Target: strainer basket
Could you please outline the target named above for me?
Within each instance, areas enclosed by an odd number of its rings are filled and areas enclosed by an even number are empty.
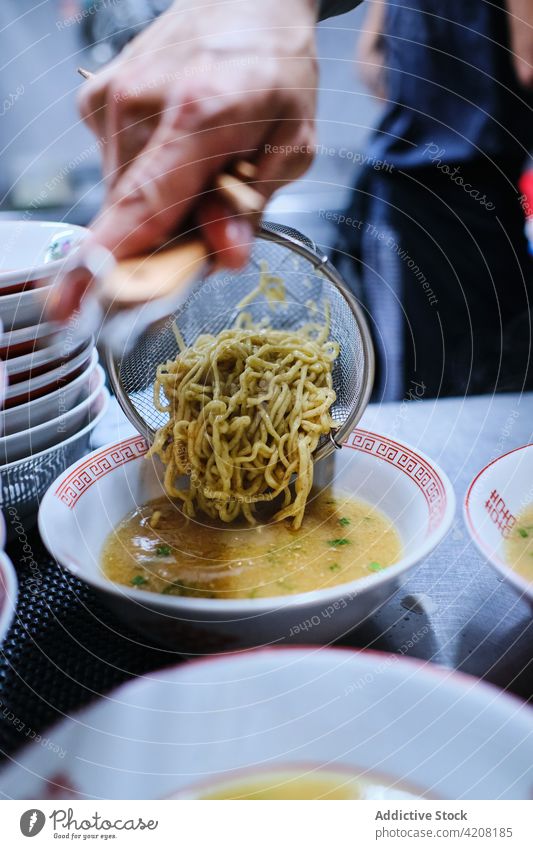
[[[296,330],[309,323],[325,322],[328,303],[330,312],[330,338],[340,343],[340,353],[333,367],[333,383],[337,397],[331,411],[336,430],[328,437],[323,437],[315,452],[315,459],[321,459],[341,444],[357,423],[369,399],[374,376],[374,355],[368,326],[360,307],[345,286],[335,269],[311,241],[297,231],[282,225],[265,223],[258,232],[248,264],[237,272],[220,271],[209,275],[195,285],[185,302],[170,316],[156,323],[142,333],[127,354],[119,358],[109,349],[106,354],[109,375],[119,403],[132,424],[152,443],[156,429],[167,422],[167,415],[156,410],[153,403],[153,387],[157,366],[178,354],[174,323],[187,345],[192,345],[200,334],[214,334],[233,326],[241,310],[238,303],[257,286],[262,264],[266,264],[269,273],[282,276],[286,291],[285,301],[273,304],[262,296],[244,308],[256,323],[266,319],[272,328]]]

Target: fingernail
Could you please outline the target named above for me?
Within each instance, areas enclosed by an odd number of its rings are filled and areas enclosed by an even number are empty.
[[[252,227],[248,221],[244,219],[232,218],[225,225],[227,242],[234,246],[238,247],[250,244],[253,240],[254,236],[254,232]]]

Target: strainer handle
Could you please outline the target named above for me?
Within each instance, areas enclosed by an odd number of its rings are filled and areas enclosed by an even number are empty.
[[[263,220],[262,225],[263,230],[275,236],[282,236],[297,244],[315,252],[319,251],[315,243],[309,238],[293,227]]]

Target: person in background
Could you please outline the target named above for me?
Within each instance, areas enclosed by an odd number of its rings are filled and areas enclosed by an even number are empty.
[[[391,401],[408,395],[415,386],[417,398],[522,389],[530,384],[532,261],[528,256],[518,181],[533,144],[533,4],[527,0],[492,2],[465,0],[414,0],[407,6],[394,0],[370,3],[358,56],[365,81],[384,102],[383,115],[368,147],[368,166],[357,185],[348,215],[356,224],[341,230],[338,248],[340,268],[348,274],[358,267],[357,288],[370,313],[380,362],[374,397]]]
[[[254,235],[250,225],[205,191],[211,189],[215,177],[237,159],[248,158],[258,166],[258,188],[267,200],[276,189],[304,173],[313,156],[317,77],[314,28],[318,17],[338,14],[359,4],[356,0],[272,0],[268,4],[250,0],[201,0],[195,3],[176,0],[151,23],[141,20],[127,27],[130,35],[145,26],[100,73],[82,86],[79,101],[82,117],[101,141],[106,195],[103,209],[91,227],[92,241],[106,246],[118,259],[151,250],[164,243],[193,211],[207,245],[226,267],[239,267],[246,261]],[[56,319],[65,319],[76,309],[92,279],[81,263],[59,285],[49,313]],[[119,4],[102,4],[103,13],[123,12],[126,2]],[[164,4],[157,2],[151,11],[156,15]]]

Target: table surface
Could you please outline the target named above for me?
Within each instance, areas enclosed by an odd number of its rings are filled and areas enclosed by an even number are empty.
[[[471,542],[462,519],[462,503],[469,481],[490,459],[533,440],[533,395],[506,394],[463,399],[409,400],[400,403],[369,406],[360,425],[408,443],[426,453],[446,471],[454,486],[459,506],[451,531],[436,550],[410,574],[409,579],[387,604],[344,639],[343,644],[414,656],[482,677],[525,698],[533,698],[533,620],[531,607],[500,579]],[[136,638],[101,605],[90,588],[63,571],[45,552],[35,529],[25,537],[19,535],[7,548],[19,574],[20,593],[17,617],[0,653],[0,755],[8,755],[59,717],[69,713],[127,679],[184,659],[180,652],[139,646]],[[122,437],[131,431],[114,401],[105,420],[95,432],[96,446]],[[29,545],[39,569],[36,583],[35,566],[22,560],[24,545]]]

